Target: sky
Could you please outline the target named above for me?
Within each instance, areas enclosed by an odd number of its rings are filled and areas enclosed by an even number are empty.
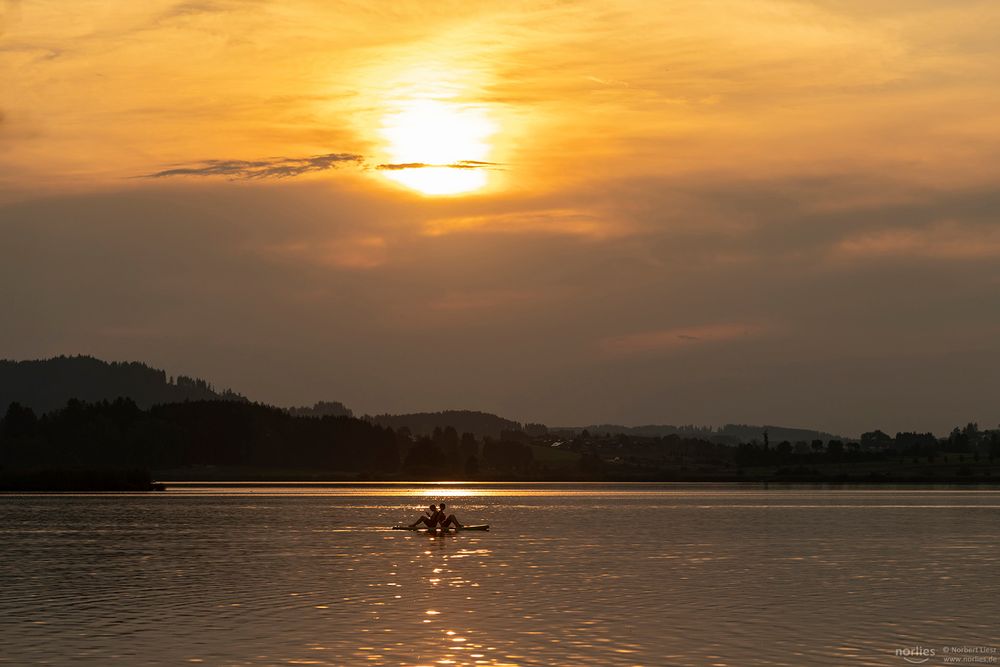
[[[138,360],[283,406],[338,399],[360,413],[476,408],[543,424],[782,424],[854,435],[872,429],[946,432],[959,423],[1000,423],[1000,4],[992,0],[720,0],[716,2],[428,2],[0,0],[0,356],[18,360],[81,353],[112,360]]]

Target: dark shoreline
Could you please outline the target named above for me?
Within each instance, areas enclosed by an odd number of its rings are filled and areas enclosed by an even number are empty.
[[[0,471],[0,493],[103,492],[136,492],[163,491],[168,488],[222,485],[273,486],[312,484],[319,486],[344,487],[360,485],[408,485],[432,487],[447,484],[465,485],[568,484],[727,484],[841,487],[846,486],[885,487],[908,486],[923,488],[938,486],[961,487],[1000,487],[1000,477],[988,474],[910,475],[881,472],[788,474],[783,471],[762,471],[716,474],[707,471],[682,473],[640,474],[503,476],[480,476],[464,479],[411,476],[371,476],[332,471],[292,470],[271,470],[239,467],[231,468],[204,468],[163,470],[152,472],[141,469],[48,469]]]
[[[148,471],[139,469],[39,469],[41,470],[0,471],[0,492],[28,493],[33,492],[123,492],[164,491],[166,487],[161,483],[153,481]]]
[[[784,482],[722,482],[718,481],[702,482],[678,482],[546,481],[508,481],[504,482],[464,481],[435,482],[417,481],[376,481],[354,482],[330,481],[268,481],[199,481],[167,480],[160,482],[168,492],[183,489],[231,489],[236,488],[259,489],[349,489],[368,488],[373,490],[386,489],[417,489],[423,491],[439,489],[443,491],[452,488],[467,490],[500,491],[507,489],[530,488],[534,490],[561,490],[573,487],[624,490],[650,488],[667,488],[676,489],[699,488],[787,489],[838,490],[862,489],[913,490],[957,489],[966,490],[1000,490],[1000,484],[990,483],[955,484],[946,482],[940,483],[890,483],[874,484],[862,483]]]
[[[530,483],[671,483],[838,484],[1000,485],[1000,471],[988,468],[965,474],[959,466],[931,471],[893,471],[890,465],[881,470],[843,470],[841,466],[829,471],[773,468],[741,470],[606,470],[592,474],[549,471],[549,474],[515,475],[438,476],[413,474],[379,475],[330,470],[265,469],[251,467],[206,466],[158,470],[154,471],[155,479],[181,481],[188,483],[323,483],[347,485],[356,484],[430,484],[453,483],[459,484]]]

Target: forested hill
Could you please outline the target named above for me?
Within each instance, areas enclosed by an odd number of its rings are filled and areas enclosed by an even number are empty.
[[[30,408],[39,414],[62,408],[70,398],[91,402],[127,397],[144,409],[153,405],[193,400],[247,400],[241,396],[228,390],[219,391],[203,380],[184,376],[169,379],[166,372],[137,362],[108,362],[88,356],[61,356],[44,360],[18,361],[0,360],[0,411],[14,401]]]
[[[450,410],[446,411],[391,415],[383,414],[368,418],[371,422],[397,430],[405,427],[415,436],[427,436],[432,434],[436,428],[443,429],[451,426],[459,433],[471,433],[480,438],[484,437],[499,438],[504,431],[518,431],[522,429],[519,423],[493,414],[476,411],[460,410]]]
[[[831,440],[851,441],[851,438],[816,430],[769,425],[762,426],[739,424],[730,424],[717,428],[709,426],[684,425],[680,426],[662,425],[625,426],[613,424],[602,424],[583,427],[549,427],[550,432],[574,436],[585,431],[593,435],[624,435],[640,437],[663,437],[673,435],[689,438],[697,438],[716,443],[732,445],[747,442],[763,442],[766,434],[770,441],[775,442],[786,440],[792,442],[821,440],[825,442]]]

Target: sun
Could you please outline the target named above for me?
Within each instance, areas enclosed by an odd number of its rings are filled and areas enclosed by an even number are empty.
[[[471,192],[483,188],[488,182],[487,164],[493,150],[489,139],[496,133],[497,127],[483,108],[444,100],[418,100],[405,102],[384,117],[381,130],[390,162],[382,166],[382,172],[387,178],[426,195],[451,195]]]

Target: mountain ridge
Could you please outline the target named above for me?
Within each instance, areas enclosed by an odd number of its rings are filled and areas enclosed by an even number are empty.
[[[17,361],[5,359],[0,360],[0,409],[16,402],[41,414],[61,408],[71,399],[92,402],[127,397],[144,409],[157,404],[181,402],[187,400],[232,400],[246,402],[247,398],[228,389],[217,391],[208,381],[182,375],[169,378],[164,370],[154,368],[142,362],[108,362],[89,355],[61,356],[53,358]]]
[[[22,360],[0,360],[0,411],[16,401],[40,414],[61,408],[71,399],[93,402],[128,396],[140,407],[194,400],[232,400],[245,402],[251,400],[229,389],[218,390],[207,381],[182,375],[172,378],[165,371],[137,361],[105,361],[89,355],[59,356],[46,359]],[[552,426],[519,422],[496,414],[478,410],[450,409],[432,412],[366,415],[362,418],[372,423],[397,429],[406,427],[416,436],[430,436],[436,428],[452,427],[459,433],[469,432],[479,437],[500,438],[505,431],[523,431],[535,435],[546,432],[574,435],[586,431],[599,435],[627,435],[641,437],[662,437],[670,435],[701,438],[723,444],[737,444],[744,441],[763,441],[765,430],[771,442],[854,439],[818,430],[770,425],[727,424],[718,428],[710,426],[654,424],[627,426],[616,424],[595,424],[584,426]],[[287,407],[282,410],[296,416],[353,416],[353,412],[340,401],[319,401],[311,407]]]

